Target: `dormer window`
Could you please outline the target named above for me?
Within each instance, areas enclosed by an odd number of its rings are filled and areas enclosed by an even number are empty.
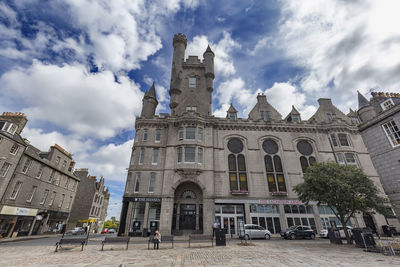
[[[230,120],[237,120],[237,118],[236,113],[229,113],[228,116]]]
[[[270,121],[271,120],[270,113],[269,111],[260,111],[261,120],[268,121]]]
[[[196,78],[194,77],[190,77],[189,80],[189,88],[196,88]]]
[[[197,107],[193,106],[187,106],[186,109],[186,111],[192,111],[196,112],[197,111]]]
[[[382,110],[384,111],[389,109],[393,107],[394,105],[394,103],[392,99],[390,98],[381,103]]]
[[[7,132],[13,135],[17,129],[19,127],[15,124],[10,122],[5,122],[4,126],[3,126],[2,130]]]
[[[297,114],[293,114],[291,115],[292,121],[296,122],[300,122],[300,116]]]
[[[359,122],[358,118],[354,117],[351,117],[351,120],[353,124],[359,124]]]

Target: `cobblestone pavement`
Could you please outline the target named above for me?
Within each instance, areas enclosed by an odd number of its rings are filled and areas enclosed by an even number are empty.
[[[101,251],[101,238],[92,238],[82,253],[79,247],[65,248],[56,253],[54,251],[57,238],[53,237],[43,241],[24,241],[6,244],[0,244],[0,266],[125,266],[139,266],[143,267],[164,266],[242,266],[268,266],[275,267],[292,266],[301,267],[320,266],[351,267],[400,266],[400,256],[386,256],[376,253],[365,253],[362,249],[346,245],[332,245],[326,240],[282,240],[278,238],[269,240],[254,241],[248,246],[241,246],[239,240],[230,240],[226,247],[210,247],[208,243],[195,243],[192,248],[188,248],[188,242],[175,243],[173,250],[170,243],[162,243],[159,250],[147,250],[147,243],[138,243],[133,239],[126,252],[124,245],[106,245],[105,250]]]

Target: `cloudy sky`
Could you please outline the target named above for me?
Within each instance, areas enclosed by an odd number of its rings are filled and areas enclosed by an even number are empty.
[[[24,112],[30,121],[22,133],[32,144],[45,151],[56,142],[73,154],[78,167],[87,167],[92,175],[103,175],[111,191],[109,216],[119,216],[120,204],[124,188],[131,148],[133,143],[135,117],[140,115],[142,95],[155,80],[159,101],[158,112],[168,112],[169,86],[173,35],[178,32],[184,32],[188,38],[187,54],[201,56],[209,43],[216,55],[215,62],[216,77],[214,81],[213,110],[215,116],[224,116],[231,101],[240,112],[240,117],[246,117],[255,102],[257,93],[264,92],[268,100],[284,117],[294,104],[304,118],[310,117],[316,109],[318,97],[329,97],[346,114],[350,108],[357,109],[357,89],[367,96],[371,88],[386,91],[399,91],[400,85],[400,2],[395,0],[359,1],[330,0],[300,1],[270,0],[251,1],[153,0],[1,0],[0,5],[0,111]]]

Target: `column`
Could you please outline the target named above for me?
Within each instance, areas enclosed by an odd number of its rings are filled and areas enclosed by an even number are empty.
[[[149,202],[146,202],[145,205],[144,219],[143,224],[143,228],[147,228],[148,230],[149,231],[150,231],[149,226],[149,219],[148,221],[149,213]]]
[[[28,235],[28,236],[32,235],[32,232],[37,220],[36,217],[36,215],[29,230]]]
[[[47,217],[46,215],[45,219],[43,219],[41,224],[40,229],[38,232],[38,234],[42,234],[45,227],[47,227],[47,223],[49,219],[50,215],[50,213],[47,213]]]
[[[284,210],[284,206],[283,204],[279,204],[279,210],[281,225],[281,229],[284,230],[288,228],[288,226],[285,213]]]
[[[161,208],[160,221],[160,229],[161,235],[169,235],[171,234],[172,220],[174,198],[164,197],[166,198],[162,198]]]
[[[215,219],[215,206],[214,201],[213,199],[205,198],[207,199],[203,199],[203,234],[206,235],[212,235],[213,233],[213,231],[212,226]]]
[[[196,221],[195,230],[199,230],[199,214],[200,216],[199,211],[199,205],[200,207],[199,203],[196,203]],[[204,224],[203,227],[204,229]]]
[[[132,210],[134,202],[129,202],[128,207],[127,214],[126,212],[126,217],[124,233],[127,237],[129,234],[129,232],[131,228],[131,224]]]
[[[312,205],[314,216],[315,219],[318,232],[320,232],[322,228],[323,230],[321,219],[318,208],[316,205]]]
[[[252,222],[250,214],[250,205],[249,203],[245,203],[244,205],[245,219],[245,223],[247,224],[251,224]]]

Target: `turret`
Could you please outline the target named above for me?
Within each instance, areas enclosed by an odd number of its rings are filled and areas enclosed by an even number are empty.
[[[357,112],[361,121],[364,122],[365,122],[375,117],[376,116],[376,112],[375,109],[365,97],[358,91],[358,104],[359,108]]]
[[[183,78],[182,71],[182,66],[184,61],[185,51],[187,44],[187,39],[185,35],[180,33],[174,35],[173,42],[173,49],[174,47],[173,58],[171,76],[171,81],[169,95],[170,93],[170,107],[171,109],[175,108],[178,104],[177,95],[181,94],[182,90],[182,82]]]
[[[142,101],[143,104],[142,107],[141,117],[144,118],[153,118],[155,114],[156,106],[157,108],[158,102],[156,96],[154,81],[151,87],[148,91],[146,91]]]
[[[213,81],[215,76],[214,75],[214,56],[215,56],[209,45],[208,46],[206,50],[203,55],[204,59],[205,69],[206,85],[206,89],[210,92],[214,91],[213,90]]]

